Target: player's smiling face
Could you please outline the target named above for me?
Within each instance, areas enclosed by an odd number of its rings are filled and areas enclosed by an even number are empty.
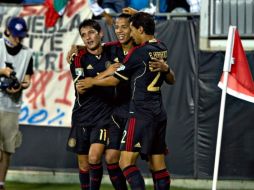
[[[140,40],[141,36],[139,35],[141,35],[139,31],[140,30],[136,28],[131,24],[130,23],[131,35],[131,36],[137,45],[141,43],[141,38]]]
[[[130,38],[131,38],[130,35],[131,31],[130,28],[130,24],[127,18],[117,18],[115,22],[115,32],[118,39],[121,44],[125,44],[125,43],[129,42]]]
[[[98,31],[93,28],[89,26],[86,27],[82,27],[80,30],[80,34],[83,41],[87,48],[93,50],[97,49],[100,46],[102,34],[98,32]]]

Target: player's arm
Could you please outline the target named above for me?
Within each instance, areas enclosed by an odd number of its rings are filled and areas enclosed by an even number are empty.
[[[66,57],[66,61],[70,64],[73,57],[73,56],[78,54],[78,51],[83,49],[84,51],[86,48],[86,46],[78,45],[72,45],[70,50],[68,52]]]
[[[87,91],[86,90],[83,86],[81,81],[84,80],[81,78],[84,78],[84,71],[82,67],[80,67],[76,68],[75,64],[70,64],[70,71],[73,81],[76,92],[76,93],[83,94]],[[84,57],[81,57],[81,61],[82,59]]]
[[[120,80],[116,78],[113,76],[109,76],[104,78],[99,79],[94,77],[95,78],[91,77],[88,77],[83,80],[82,79],[82,83],[83,87],[87,89],[92,87],[95,86],[117,86],[120,81]]]
[[[98,74],[95,78],[98,79],[102,79],[109,76],[112,76],[116,70],[120,67],[121,64],[119,63],[115,63],[113,64],[112,64],[104,71]]]
[[[166,75],[165,80],[166,83],[167,81],[167,84],[174,84],[175,82],[175,77],[174,73],[172,69],[170,69],[169,65],[162,59],[157,59],[155,58],[150,61],[149,60],[149,65],[151,72],[161,72],[166,74],[165,77]]]
[[[129,14],[129,15],[133,15],[139,12],[138,11],[138,10],[135,9],[130,7],[126,7],[122,9],[122,13]]]

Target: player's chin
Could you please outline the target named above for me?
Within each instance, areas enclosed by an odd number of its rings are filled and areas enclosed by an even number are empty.
[[[97,46],[95,45],[88,45],[87,48],[91,50],[93,50],[97,49]]]
[[[123,39],[118,41],[121,42],[119,43],[123,44],[127,41]]]

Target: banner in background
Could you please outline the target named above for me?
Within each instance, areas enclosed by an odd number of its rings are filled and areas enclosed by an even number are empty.
[[[22,16],[27,22],[29,29],[29,37],[25,39],[23,44],[34,50],[33,58],[34,60],[34,74],[32,78],[32,84],[29,89],[25,90],[23,94],[23,103],[20,116],[20,123],[22,124],[69,127],[71,124],[71,114],[74,98],[74,90],[71,76],[69,70],[69,66],[65,60],[66,55],[72,44],[82,44],[78,29],[79,24],[86,18],[91,18],[92,14],[89,8],[86,0],[70,0],[63,17],[58,20],[54,27],[48,28],[45,27],[45,14],[47,10],[47,7],[43,5],[35,6],[22,6],[18,7],[8,6],[0,6],[0,33],[3,34],[6,23],[11,16]]]

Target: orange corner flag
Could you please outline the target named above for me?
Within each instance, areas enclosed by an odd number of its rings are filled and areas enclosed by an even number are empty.
[[[238,98],[254,103],[254,82],[252,76],[246,56],[240,39],[239,34],[237,30],[235,30],[234,36],[234,40],[233,51],[232,56],[234,60],[234,62],[231,66],[231,70],[229,73],[228,78],[227,93]],[[222,88],[224,79],[224,74],[222,74],[220,81],[218,85],[221,89]]]

